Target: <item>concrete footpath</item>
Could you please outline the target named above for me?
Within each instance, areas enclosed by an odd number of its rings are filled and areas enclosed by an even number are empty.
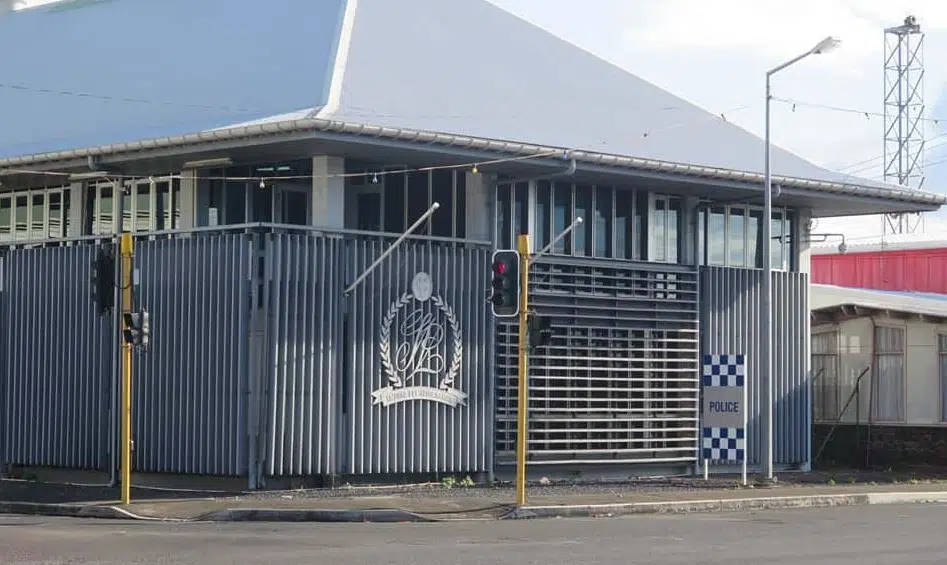
[[[107,487],[57,484],[12,480],[0,480],[0,513],[119,519],[173,521],[363,522],[427,522],[451,520],[486,520],[566,517],[602,517],[648,513],[672,513],[935,502],[947,502],[947,482],[936,480],[891,481],[884,483],[872,481],[837,484],[833,478],[819,484],[817,476],[801,476],[775,486],[742,487],[731,481],[716,479],[709,482],[691,478],[668,481],[639,481],[621,484],[538,484],[529,486],[527,507],[516,508],[513,489],[508,486],[467,488],[434,484],[393,487],[357,487],[245,493],[201,493],[135,488],[130,506],[118,504],[118,490]]]

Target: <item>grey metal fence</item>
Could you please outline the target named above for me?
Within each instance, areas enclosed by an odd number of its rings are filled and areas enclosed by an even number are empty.
[[[808,463],[810,454],[811,401],[809,309],[808,304],[808,274],[776,271],[773,275],[773,332],[774,456],[776,464],[795,465]],[[701,267],[701,346],[703,354],[746,353],[748,366],[748,424],[747,437],[748,465],[761,465],[762,442],[760,421],[762,388],[759,381],[762,371],[760,336],[762,271],[721,267]]]
[[[337,237],[306,234],[268,234],[264,236],[266,264],[263,288],[264,306],[261,343],[263,354],[260,388],[262,403],[260,429],[264,431],[260,461],[264,461],[264,474],[272,476],[324,474],[332,473],[334,436],[339,425],[337,412],[340,402],[337,395],[342,357],[342,289],[344,262],[344,241]]]
[[[248,374],[248,343],[250,311],[250,282],[253,251],[250,235],[244,234],[206,234],[199,237],[149,240],[145,237],[136,244],[135,265],[140,274],[140,284],[136,292],[137,305],[150,311],[152,336],[149,351],[135,355],[135,376],[133,388],[133,435],[135,442],[134,464],[136,471],[217,475],[245,475],[247,470]]]
[[[695,460],[698,435],[698,320],[697,273],[694,267],[559,257],[537,261],[531,270],[530,297],[532,309],[551,318],[553,334],[549,346],[530,355],[528,452],[531,464],[590,464],[639,463],[685,465]],[[517,402],[517,354],[515,324],[501,323],[497,330],[497,422],[496,447],[498,463],[512,463],[515,451]]]
[[[340,441],[340,473],[486,472],[491,459],[489,438],[492,433],[491,319],[486,298],[490,249],[484,245],[457,245],[415,240],[401,245],[346,301],[345,366],[341,408],[343,426]],[[346,241],[347,283],[364,271],[390,243],[368,238]]]
[[[267,226],[244,226],[182,234],[136,234],[136,305],[152,313],[150,349],[135,354],[133,429],[135,471],[216,475],[249,475],[255,485],[259,475],[290,476],[347,473],[476,472],[489,469],[493,411],[490,350],[493,334],[485,293],[490,250],[486,244],[409,239],[347,299],[342,289],[390,245],[392,238]],[[119,315],[96,316],[89,285],[94,248],[83,240],[45,242],[38,248],[11,247],[3,251],[0,278],[0,414],[2,463],[113,470],[117,431]]]
[[[110,451],[108,447],[115,431],[110,421],[113,379],[117,350],[116,316],[98,316],[91,298],[91,266],[96,250],[93,241],[82,241],[67,247],[5,249],[0,255],[0,395],[2,399],[2,461],[10,464],[88,469],[107,469]]]

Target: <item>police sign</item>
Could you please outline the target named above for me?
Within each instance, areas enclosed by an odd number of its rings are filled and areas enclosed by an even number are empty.
[[[742,462],[745,476],[746,458],[747,397],[746,380],[746,358],[744,354],[723,354],[719,355],[704,355],[702,362],[702,405],[701,454],[705,464],[705,476],[707,472],[706,464],[710,461],[733,463]]]

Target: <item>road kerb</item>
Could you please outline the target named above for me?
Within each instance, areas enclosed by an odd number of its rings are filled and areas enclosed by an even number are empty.
[[[903,504],[947,502],[947,491],[942,492],[926,492],[859,493],[832,495],[814,495],[701,500],[669,501],[588,505],[568,505],[528,506],[512,510],[501,518],[505,519],[561,518],[572,517],[607,517],[624,515],[664,513],[669,514],[760,510],[817,507],[867,505],[880,504]]]
[[[529,506],[513,509],[498,519],[517,519],[607,517],[640,514],[676,514],[710,512],[729,512],[774,509],[891,504],[947,503],[947,491],[920,492],[855,493],[700,500],[668,501],[606,504]],[[332,522],[340,523],[367,522],[384,523],[407,522],[420,523],[456,520],[462,512],[450,518],[440,516],[436,518],[398,508],[354,510],[344,509],[306,509],[238,508],[219,510],[194,518],[168,518],[139,515],[120,507],[112,505],[55,504],[0,501],[0,514],[14,514],[163,522]]]

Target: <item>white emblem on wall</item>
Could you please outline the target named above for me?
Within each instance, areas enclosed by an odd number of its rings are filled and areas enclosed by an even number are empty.
[[[411,290],[392,303],[382,321],[379,333],[379,347],[383,374],[387,379],[389,385],[372,393],[373,404],[380,404],[386,407],[409,400],[427,400],[455,407],[466,404],[467,394],[454,387],[461,365],[463,353],[462,331],[454,311],[441,297],[434,293],[431,277],[422,271],[412,279]]]

